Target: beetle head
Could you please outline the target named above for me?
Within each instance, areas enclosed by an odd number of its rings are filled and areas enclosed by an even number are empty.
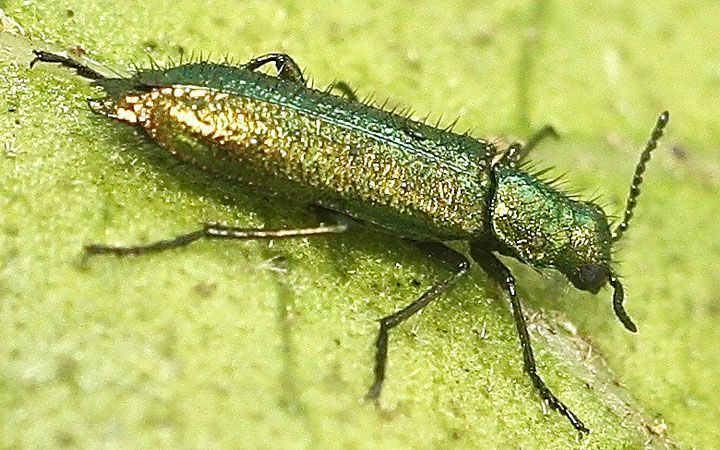
[[[627,328],[634,331],[635,327],[622,309],[624,297],[622,286],[612,270],[612,237],[607,217],[601,208],[594,203],[575,200],[528,173],[507,167],[495,167],[494,172],[496,187],[490,206],[492,234],[514,257],[536,268],[553,268],[563,273],[576,288],[596,294],[608,281],[615,290],[613,304],[617,315]]]

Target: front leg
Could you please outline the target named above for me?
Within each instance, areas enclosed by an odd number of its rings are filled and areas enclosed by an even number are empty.
[[[541,142],[549,137],[557,139],[557,138],[561,137],[554,127],[547,125],[533,134],[524,145],[519,143],[513,143],[506,149],[498,163],[503,166],[510,167],[518,167],[533,149]]]
[[[555,396],[538,373],[528,332],[519,297],[516,290],[515,278],[507,267],[494,255],[484,248],[474,243],[471,247],[471,256],[492,278],[507,290],[510,296],[513,312],[513,316],[523,353],[524,367],[535,387],[539,392],[541,396],[552,408],[557,410],[567,418],[575,429],[583,433],[589,433],[589,430],[577,416],[563,403]]]

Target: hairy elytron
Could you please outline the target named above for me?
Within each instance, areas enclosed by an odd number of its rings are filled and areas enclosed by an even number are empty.
[[[521,162],[542,138],[554,132],[551,128],[544,129],[523,146],[515,143],[504,150],[487,141],[453,133],[362,102],[344,84],[335,85],[346,94],[341,96],[307,87],[299,67],[287,54],[268,54],[238,66],[200,62],[138,71],[130,77],[108,77],[82,63],[59,54],[36,51],[34,62],[54,62],[73,69],[106,92],[104,99],[90,101],[90,108],[98,114],[143,128],[153,141],[173,155],[213,173],[256,185],[327,210],[335,220],[314,227],[276,230],[238,228],[206,223],[201,229],[166,240],[130,247],[87,245],[87,253],[139,254],[182,246],[202,238],[253,239],[344,233],[361,223],[413,241],[428,254],[452,268],[452,274],[404,308],[382,319],[376,345],[374,380],[367,397],[377,399],[386,373],[388,331],[421,310],[467,273],[471,262],[463,255],[443,244],[449,241],[468,241],[470,257],[509,293],[514,319],[523,351],[525,369],[544,401],[564,415],[578,431],[589,431],[582,421],[554,395],[538,374],[514,276],[495,254],[509,255],[533,267],[558,269],[578,289],[596,293],[608,283],[614,290],[612,307],[626,329],[635,332],[637,328],[623,309],[624,293],[612,262],[612,244],[622,236],[632,216],[646,164],[670,117],[667,111],[660,115],[635,170],[623,219],[613,231],[601,207],[569,197],[521,167]],[[256,71],[268,62],[276,65],[276,77]]]

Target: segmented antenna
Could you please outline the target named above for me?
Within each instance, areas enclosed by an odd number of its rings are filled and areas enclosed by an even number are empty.
[[[613,308],[616,315],[621,322],[625,327],[627,329],[632,332],[637,332],[637,327],[624,309],[623,305],[624,301],[624,290],[622,285],[619,280],[615,275],[611,275],[608,282],[613,286],[614,290],[613,299]]]
[[[665,111],[659,117],[643,152],[636,166],[629,193],[622,222],[616,227],[612,234],[612,241],[618,241],[627,229],[629,222],[633,215],[633,210],[637,204],[637,199],[640,194],[640,186],[643,181],[643,175],[646,169],[646,163],[650,160],[652,151],[657,147],[659,139],[662,137],[664,130],[669,120],[669,112]]]

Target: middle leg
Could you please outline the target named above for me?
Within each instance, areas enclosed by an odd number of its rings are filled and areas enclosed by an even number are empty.
[[[440,243],[434,242],[424,242],[416,244],[429,256],[438,260],[453,270],[453,274],[448,277],[438,284],[432,287],[412,303],[390,315],[383,317],[380,321],[380,328],[376,342],[376,351],[374,373],[374,382],[366,395],[367,399],[375,400],[379,397],[384,379],[387,365],[388,333],[391,329],[408,319],[421,310],[466,274],[469,268],[469,263],[466,257],[454,250]]]

